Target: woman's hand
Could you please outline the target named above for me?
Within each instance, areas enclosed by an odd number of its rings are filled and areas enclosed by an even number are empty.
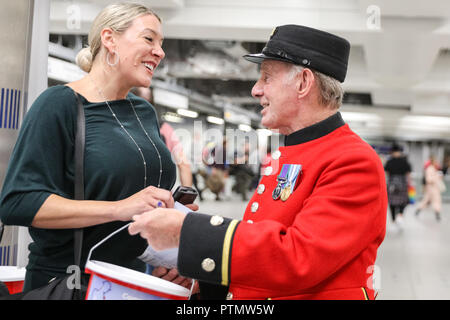
[[[132,217],[157,208],[173,208],[174,202],[172,195],[170,191],[152,186],[150,186],[125,199],[117,201],[116,200],[113,220],[128,221],[132,220]]]
[[[33,219],[32,226],[38,228],[57,229],[82,228],[115,221],[131,221],[133,216],[139,215],[157,208],[173,208],[174,202],[171,192],[167,190],[150,186],[125,199],[117,201],[75,200],[69,199],[53,194],[46,199]],[[198,210],[198,205],[194,204],[186,205],[190,210],[194,211]]]

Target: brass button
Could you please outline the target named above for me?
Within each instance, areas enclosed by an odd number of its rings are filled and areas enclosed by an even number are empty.
[[[251,212],[254,213],[258,210],[259,206],[258,202],[254,202],[253,204],[252,202],[251,208]]]
[[[205,258],[202,262],[201,266],[203,267],[201,268],[207,272],[212,272],[215,268],[215,264],[214,260],[209,258]]]
[[[247,223],[252,224],[254,223],[253,220],[248,220]]]
[[[226,300],[232,300],[233,298],[233,294],[230,292],[228,292],[226,298]]]
[[[267,176],[271,175],[273,171],[273,168],[271,167],[266,167],[265,170],[264,174]]]

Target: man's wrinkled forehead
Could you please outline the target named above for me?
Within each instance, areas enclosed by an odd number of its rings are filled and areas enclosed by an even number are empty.
[[[259,71],[267,73],[280,72],[287,70],[290,68],[291,64],[284,62],[275,60],[267,59],[266,58],[259,66]]]

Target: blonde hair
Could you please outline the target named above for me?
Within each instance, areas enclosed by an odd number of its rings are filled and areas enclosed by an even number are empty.
[[[111,28],[114,32],[121,33],[125,32],[131,25],[134,20],[139,17],[147,14],[155,16],[161,23],[161,18],[153,11],[146,6],[136,3],[125,2],[125,3],[112,4],[103,9],[97,16],[93,22],[88,37],[89,46],[81,50],[76,57],[76,63],[83,71],[88,72],[91,70],[93,62],[100,51],[102,45],[101,36],[101,31],[106,28]]]
[[[340,82],[333,78],[317,71],[310,69],[314,75],[316,80],[319,91],[319,103],[324,106],[328,106],[334,109],[338,109],[342,103],[344,92]],[[289,81],[293,80],[296,74],[302,71],[304,67],[297,65],[292,65],[290,72],[288,76]]]

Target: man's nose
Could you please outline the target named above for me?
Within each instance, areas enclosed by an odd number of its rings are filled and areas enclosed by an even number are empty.
[[[260,98],[263,94],[262,86],[259,84],[259,80],[258,82],[256,82],[252,89],[251,93],[254,98]]]

